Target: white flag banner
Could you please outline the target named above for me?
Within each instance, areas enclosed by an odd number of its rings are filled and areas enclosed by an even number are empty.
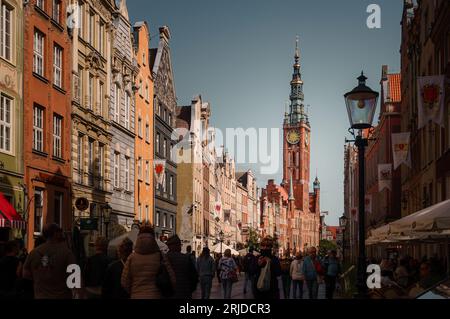
[[[165,171],[166,161],[164,160],[154,160],[154,169],[156,181],[159,185],[164,185],[165,181]]]
[[[392,164],[379,164],[378,167],[378,176],[379,192],[383,191],[386,188],[390,190],[392,190]]]
[[[425,126],[430,120],[441,126],[444,126],[444,111],[445,89],[444,85],[445,81],[445,75],[439,75],[437,76],[427,76],[418,78],[418,122],[419,129]]]
[[[367,194],[365,198],[365,210],[366,214],[372,214],[372,203],[373,195],[371,194]]]
[[[411,167],[410,144],[410,131],[405,133],[392,133],[392,141],[393,157],[394,165],[393,169],[395,170],[403,163],[410,167]]]

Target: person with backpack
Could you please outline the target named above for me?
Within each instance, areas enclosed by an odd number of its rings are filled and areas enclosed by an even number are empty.
[[[333,299],[334,292],[336,288],[336,284],[337,278],[341,273],[341,265],[339,259],[337,258],[337,254],[336,250],[331,250],[333,251],[329,251],[328,256],[324,259],[323,266],[325,275],[326,297],[328,299]]]
[[[245,273],[244,285],[243,292],[246,296],[248,283],[250,282],[250,286],[252,290],[252,291],[254,295],[254,291],[253,289],[255,281],[257,270],[258,265],[256,264],[258,263],[257,258],[254,254],[254,250],[252,246],[244,258],[242,263],[243,265],[243,270]]]
[[[319,278],[323,273],[322,267],[317,257],[317,250],[314,246],[309,249],[309,253],[307,257],[305,257],[303,264],[302,269],[306,282],[308,290],[309,295],[309,299],[318,299],[318,282]]]
[[[297,291],[299,292],[299,296],[298,299],[303,299],[304,276],[302,268],[303,268],[303,258],[302,253],[298,252],[294,260],[291,264],[290,269],[290,275],[292,280],[293,294],[293,299],[297,299]]]
[[[279,259],[275,256],[274,256],[272,252],[274,244],[272,237],[268,236],[263,239],[260,244],[260,251],[261,255],[258,260],[257,265],[258,265],[257,269],[256,278],[254,286],[255,296],[254,294],[255,299],[280,299],[278,281],[278,277],[282,276],[281,275],[281,268]]]
[[[232,285],[238,280],[237,273],[237,266],[234,260],[231,255],[231,249],[226,249],[224,253],[224,257],[221,258],[219,262],[220,276],[221,281],[223,289],[224,299],[231,299]]]

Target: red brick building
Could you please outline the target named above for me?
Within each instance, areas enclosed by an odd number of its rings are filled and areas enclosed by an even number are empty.
[[[65,231],[69,231],[72,225],[70,144],[71,130],[71,40],[66,25],[66,1],[30,0],[24,7],[24,149],[25,183],[28,195],[27,210],[28,229],[27,234],[27,248],[32,248],[34,244],[34,237],[40,235],[45,224],[53,222],[60,224]]]

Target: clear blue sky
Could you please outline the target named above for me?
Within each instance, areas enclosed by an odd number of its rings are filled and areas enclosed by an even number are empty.
[[[171,46],[178,105],[188,105],[194,95],[200,94],[212,104],[212,125],[222,129],[229,127],[281,128],[286,101],[289,97],[295,39],[296,35],[300,36],[301,61],[304,84],[305,104],[310,104],[310,120],[312,128],[311,179],[317,170],[322,188],[321,205],[322,210],[331,212],[326,223],[335,225],[343,211],[343,157],[344,139],[349,125],[344,103],[343,94],[357,85],[356,78],[363,68],[368,78],[368,85],[378,92],[382,65],[387,64],[392,72],[398,72],[400,63],[400,25],[403,0],[397,0],[277,0],[171,0],[157,1],[127,0],[131,22],[145,20],[150,24],[153,48],[158,44],[158,26],[169,25],[172,35]],[[380,4],[382,28],[369,30],[366,26],[366,7],[372,3]],[[282,172],[280,167],[279,174],[272,176],[257,176],[260,186],[264,186],[267,179],[273,178],[280,183]],[[259,171],[254,165],[250,167],[255,171]]]

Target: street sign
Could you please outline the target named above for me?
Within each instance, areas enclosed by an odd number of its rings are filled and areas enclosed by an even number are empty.
[[[87,210],[89,207],[89,203],[88,199],[84,198],[85,197],[81,197],[76,200],[75,205],[78,210],[83,211]]]
[[[83,230],[91,231],[98,230],[98,219],[96,218],[81,218],[80,221],[80,229]]]

